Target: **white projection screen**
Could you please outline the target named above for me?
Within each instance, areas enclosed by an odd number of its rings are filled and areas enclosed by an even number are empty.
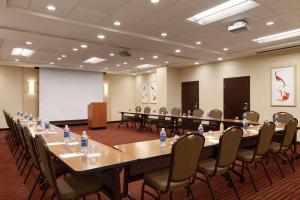
[[[78,71],[64,70],[52,69],[40,68],[39,73],[39,115],[42,120],[58,121],[71,120],[78,120],[87,119],[87,112],[88,104],[92,102],[103,102],[103,73],[95,72],[88,72]]]

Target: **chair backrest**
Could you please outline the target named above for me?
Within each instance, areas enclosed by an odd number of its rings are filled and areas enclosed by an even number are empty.
[[[36,148],[34,141],[34,139],[29,130],[28,127],[24,127],[24,132],[23,130],[25,138],[28,148],[29,153],[32,161],[35,167],[35,168],[40,170],[40,168],[38,156]]]
[[[201,109],[197,109],[193,110],[193,111],[192,115],[196,117],[202,117],[204,113],[205,112]]]
[[[166,114],[167,112],[167,108],[166,107],[162,107],[160,108],[159,109],[159,114]]]
[[[136,106],[135,108],[135,112],[141,112],[141,110],[142,110],[140,106]]]
[[[218,109],[214,109],[210,111],[209,110],[208,116],[212,118],[214,118],[221,119],[222,117],[222,111]]]
[[[39,156],[39,160],[41,172],[46,179],[50,186],[54,188],[57,192],[57,186],[55,174],[50,156],[50,153],[48,147],[47,147],[45,142],[41,135],[37,135],[35,136],[35,140],[37,151]]]
[[[18,119],[16,123],[16,125],[17,131],[21,141],[22,146],[27,150],[28,149],[27,147],[27,143],[26,143],[23,130],[20,120]]]
[[[151,109],[149,106],[146,106],[144,109],[144,113],[150,113]]]
[[[210,111],[209,110],[208,117],[220,119],[222,118],[222,111],[218,109],[214,109]],[[216,126],[220,124],[219,122],[211,121],[209,121],[209,125],[214,126]]]
[[[258,113],[255,111],[248,111],[244,113],[246,114],[246,119],[251,121],[255,121],[258,122],[259,120],[259,115],[260,117],[259,113]]]
[[[285,132],[283,140],[281,145],[283,146],[281,147],[290,147],[290,146],[292,143],[294,138],[297,131],[298,120],[296,118],[292,118],[292,120],[291,118],[285,128]]]
[[[171,109],[171,115],[179,115],[180,113],[180,108],[176,107],[175,107]]]
[[[265,155],[268,152],[270,144],[271,144],[275,129],[276,126],[275,125],[273,122],[269,122],[269,123],[263,125],[260,129],[258,135],[258,140],[256,148],[256,151],[254,155],[261,156]]]
[[[219,146],[216,165],[215,171],[218,167],[223,168],[229,167],[234,161],[235,161],[243,133],[242,128],[238,127],[233,126],[233,127],[228,128],[219,139]]]
[[[285,112],[278,112],[274,114],[273,115],[273,121],[275,122],[276,119],[275,118],[276,114],[278,117],[278,122],[281,123],[285,124],[287,125],[290,119],[291,120],[293,117],[293,115],[289,113]]]
[[[194,177],[197,171],[197,169],[200,157],[201,152],[203,148],[205,142],[205,138],[202,136],[196,133],[192,133],[185,136],[181,138],[175,143],[174,143],[172,147],[171,162],[171,166],[169,176],[168,185],[173,182],[178,182],[190,179]]]

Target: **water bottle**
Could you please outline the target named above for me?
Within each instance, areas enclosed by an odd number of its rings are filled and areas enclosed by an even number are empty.
[[[70,141],[70,131],[68,125],[65,125],[64,132],[64,142],[67,143]]]
[[[40,117],[39,117],[37,121],[37,125],[40,126],[41,126],[42,121]]]
[[[81,150],[83,153],[87,153],[88,151],[88,137],[86,131],[83,131],[83,133],[81,137]]]
[[[247,129],[248,127],[248,125],[247,116],[245,112],[243,115],[243,129]]]
[[[274,120],[276,121],[274,122],[277,126],[279,123],[279,117],[277,113],[274,118],[276,118]]]
[[[33,117],[31,113],[29,116],[29,121],[32,121],[33,119]]]
[[[191,111],[189,109],[188,111],[188,117],[192,116],[191,115]]]
[[[165,128],[162,128],[161,132],[160,133],[160,146],[162,147],[166,146],[166,133]]]
[[[47,131],[50,127],[50,125],[49,120],[46,120],[45,123],[45,128]]]
[[[198,133],[199,135],[203,135],[204,131],[204,129],[202,124],[201,122],[198,128]]]

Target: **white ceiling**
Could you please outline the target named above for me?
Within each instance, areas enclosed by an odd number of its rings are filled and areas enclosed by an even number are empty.
[[[205,26],[197,25],[185,21],[185,19],[199,12],[224,2],[227,0],[160,0],[160,4],[153,4],[148,0],[2,0],[0,4],[0,64],[64,68],[86,70],[107,71],[113,73],[134,73],[139,72],[135,67],[141,64],[155,64],[162,67],[167,60],[170,67],[184,67],[193,66],[195,62],[203,63],[217,62],[217,58],[231,59],[255,54],[256,52],[300,43],[300,37],[267,44],[257,44],[251,39],[292,29],[300,28],[300,0],[256,0],[260,6],[245,12]],[[246,19],[249,23],[252,30],[236,34],[227,32],[228,25],[239,19]],[[14,62],[15,58],[9,54],[14,47],[30,48],[36,51],[31,58],[19,58],[21,62]],[[107,61],[93,65],[83,64],[83,61],[94,56],[107,59]],[[132,55],[128,58],[116,55],[123,48],[127,48]],[[50,4],[56,7],[56,11],[49,11],[45,8]],[[103,41],[97,38],[97,34],[103,34],[107,37]],[[119,20],[122,24],[118,27],[113,25],[114,20]],[[274,21],[274,26],[266,26],[266,21]],[[88,48],[83,50],[79,47],[83,43],[87,44]],[[169,33],[165,39],[159,35],[163,32]],[[61,60],[56,59],[63,54],[68,56]],[[175,49],[182,49],[180,54],[173,53]],[[25,41],[31,41],[33,45],[26,45]],[[201,41],[203,45],[196,45],[195,41]],[[72,48],[78,48],[79,52],[73,52]],[[225,47],[230,49],[226,52],[222,51]],[[112,58],[108,53],[116,53]],[[157,55],[159,59],[153,59],[153,55]],[[145,58],[142,62],[139,57]],[[55,65],[49,65],[52,61]],[[82,64],[85,68],[79,68]]]

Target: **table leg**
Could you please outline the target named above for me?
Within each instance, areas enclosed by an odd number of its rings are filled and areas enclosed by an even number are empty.
[[[103,175],[103,192],[109,196],[111,200],[120,200],[122,199],[120,181],[120,169],[116,168],[114,168]]]
[[[140,120],[141,118],[140,122],[140,126],[138,130],[139,131],[144,131],[145,127],[145,122],[146,124],[145,120],[146,122],[146,116],[142,114],[141,115]]]

